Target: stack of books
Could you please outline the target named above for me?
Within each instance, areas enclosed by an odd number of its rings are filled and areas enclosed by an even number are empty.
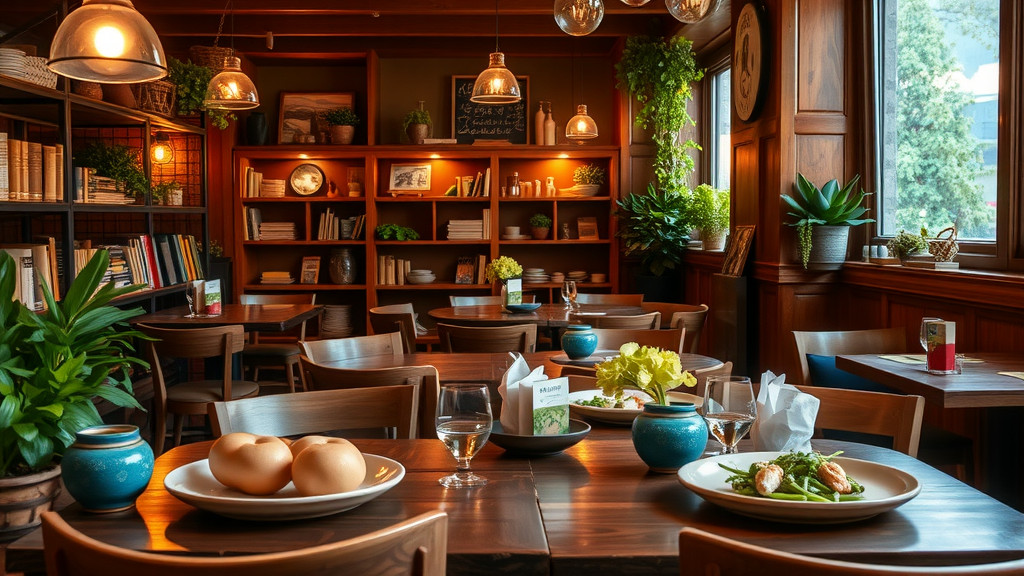
[[[259,240],[266,241],[297,240],[297,231],[295,223],[291,222],[261,222],[259,230]]]
[[[269,271],[261,273],[261,284],[292,284],[295,280],[291,276],[289,271]]]
[[[273,179],[263,179],[260,184],[259,195],[260,197],[271,198],[285,198],[285,180]]]
[[[448,227],[447,240],[479,240],[483,239],[483,220],[449,220]]]

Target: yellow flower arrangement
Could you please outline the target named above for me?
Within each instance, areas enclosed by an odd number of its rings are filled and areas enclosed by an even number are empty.
[[[654,398],[654,403],[667,405],[667,391],[681,385],[692,387],[696,385],[696,378],[687,371],[682,371],[679,354],[655,347],[640,346],[633,341],[620,346],[620,356],[597,365],[597,382],[606,396],[618,396],[627,388],[641,390]]]
[[[522,266],[512,258],[505,256],[500,256],[487,264],[485,271],[487,282],[493,282],[496,280],[506,280],[521,276],[523,272]]]

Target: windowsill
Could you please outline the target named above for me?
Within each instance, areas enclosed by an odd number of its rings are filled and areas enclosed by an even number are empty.
[[[972,269],[940,270],[877,265],[863,262],[849,261],[842,266],[841,281],[846,284],[916,295],[945,300],[957,300],[971,303],[1024,310],[1024,274]]]

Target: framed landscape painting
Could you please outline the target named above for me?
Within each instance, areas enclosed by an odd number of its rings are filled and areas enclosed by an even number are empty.
[[[390,187],[390,191],[426,191],[431,189],[431,167],[428,163],[423,165],[417,164],[393,164],[391,168]]]
[[[278,144],[302,143],[296,137],[311,134],[316,136],[316,142],[322,142],[321,133],[329,131],[326,121],[322,117],[327,110],[338,108],[354,108],[354,93],[326,93],[282,92],[279,110]]]

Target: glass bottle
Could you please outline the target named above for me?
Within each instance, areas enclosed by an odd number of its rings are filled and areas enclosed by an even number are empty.
[[[552,146],[556,144],[556,124],[553,118],[552,107],[549,101],[544,122],[544,145]]]
[[[546,116],[544,110],[544,101],[539,101],[539,108],[534,117],[534,133],[535,131],[534,139],[536,145],[545,145],[545,120]]]

